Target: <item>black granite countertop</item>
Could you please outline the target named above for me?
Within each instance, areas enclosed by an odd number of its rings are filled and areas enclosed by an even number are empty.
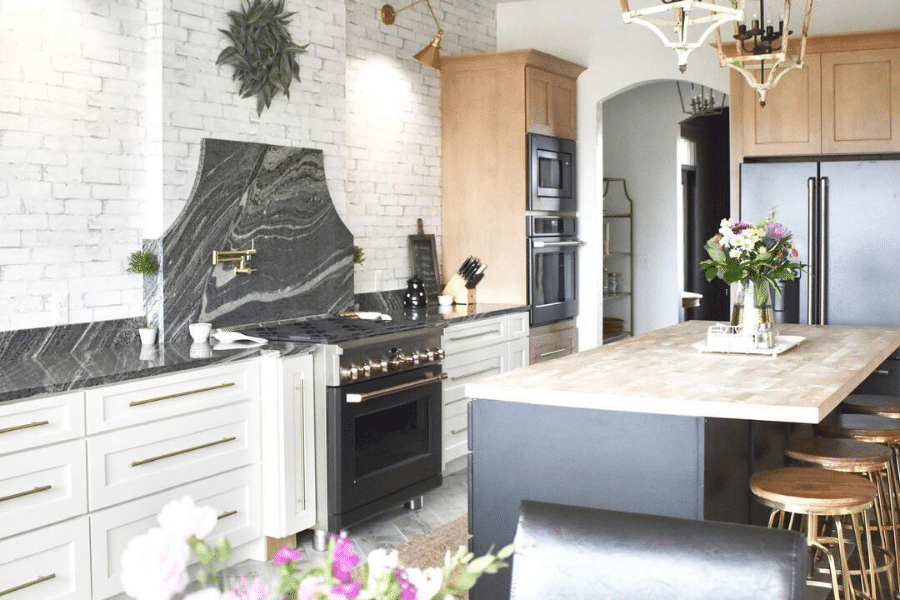
[[[258,347],[220,351],[192,352],[190,344],[167,344],[145,348],[135,341],[122,343],[107,343],[70,353],[47,353],[25,358],[3,358],[0,362],[0,403],[48,394],[60,393],[196,368],[233,362],[258,357],[261,350],[278,350],[283,357],[313,351],[312,344],[271,343]],[[527,310],[527,305],[482,304],[476,305],[444,307],[430,306],[424,311],[388,310],[383,312],[398,320],[423,320],[428,324],[441,326],[494,317]]]

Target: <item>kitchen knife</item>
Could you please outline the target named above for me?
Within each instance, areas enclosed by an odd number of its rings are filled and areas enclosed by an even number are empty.
[[[481,266],[481,260],[473,257],[473,261],[465,271],[463,275],[467,280],[473,276]]]
[[[465,276],[466,272],[470,266],[474,261],[474,257],[470,255],[462,264],[458,270],[458,274]]]
[[[487,266],[481,263],[475,273],[473,273],[471,277],[467,278],[466,283],[466,288],[471,289],[475,288],[478,282],[480,282],[484,275],[484,271]]]

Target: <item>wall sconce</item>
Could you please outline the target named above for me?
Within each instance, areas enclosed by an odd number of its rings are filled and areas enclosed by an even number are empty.
[[[744,18],[744,0],[726,0],[726,4],[717,5],[715,0],[706,1],[692,0],[663,0],[659,3],[643,8],[632,10],[630,6],[630,0],[619,0],[624,23],[636,23],[648,28],[661,39],[665,46],[675,50],[678,58],[679,69],[683,73],[686,68],[687,59],[691,51],[701,46],[709,35],[721,25],[729,21],[738,21]],[[691,26],[700,25],[705,27],[694,42],[689,40]],[[664,13],[671,11],[671,18],[666,18]]]
[[[736,42],[726,48],[722,41],[720,32],[716,30],[716,41],[721,66],[726,66],[736,71],[742,75],[750,87],[757,91],[761,106],[765,106],[767,93],[790,70],[803,68],[807,40],[813,0],[807,0],[801,34],[799,42],[792,43],[796,56],[789,55],[791,0],[783,0],[783,10],[776,30],[771,20],[766,18],[765,1],[759,0],[759,14],[754,16],[749,27],[745,24],[735,24],[734,38]]]
[[[437,33],[429,44],[414,56],[415,60],[425,65],[440,71],[440,47],[443,31],[437,19],[429,0],[416,0],[416,1],[400,9],[396,10],[389,4],[385,4],[380,10],[380,16],[381,20],[384,24],[393,25],[397,14],[414,6],[422,2],[426,3],[437,28]]]

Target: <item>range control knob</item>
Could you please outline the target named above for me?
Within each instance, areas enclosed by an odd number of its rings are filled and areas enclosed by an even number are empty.
[[[389,368],[387,360],[382,360],[378,361],[374,360],[370,361],[369,365],[372,374],[387,373]]]
[[[391,358],[389,365],[392,370],[398,370],[402,368],[405,364],[405,359],[404,355],[396,355]]]
[[[434,355],[436,360],[443,360],[445,356],[445,353],[443,349],[439,348],[434,348],[429,351],[429,354],[433,354]]]
[[[367,364],[357,367],[363,377],[366,378],[370,377],[372,374],[372,369],[370,364]]]
[[[354,380],[358,379],[358,368],[354,365],[347,367],[342,367],[340,370],[340,378],[343,380]]]

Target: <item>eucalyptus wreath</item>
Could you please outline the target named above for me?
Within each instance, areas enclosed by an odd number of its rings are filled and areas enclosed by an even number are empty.
[[[258,116],[271,104],[272,99],[281,91],[289,99],[289,89],[293,77],[299,81],[299,66],[294,56],[306,52],[307,45],[294,44],[286,27],[293,12],[284,13],[284,0],[248,0],[246,5],[242,5],[240,11],[227,11],[231,22],[229,29],[219,29],[233,43],[219,54],[216,64],[233,66],[233,79],[240,80],[239,94],[245,98],[256,96]]]

